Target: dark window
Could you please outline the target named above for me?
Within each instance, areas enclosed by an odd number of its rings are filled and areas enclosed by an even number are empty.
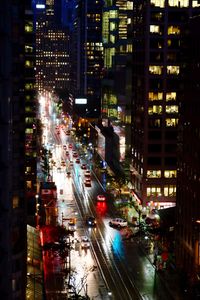
[[[153,139],[151,140],[161,139],[161,132],[159,131],[152,131],[151,133],[150,131],[148,135],[149,139],[150,140]]]
[[[170,153],[175,153],[177,149],[177,145],[175,144],[166,144],[165,147],[165,152]]]
[[[159,21],[159,22],[164,20],[164,14],[160,12],[152,12],[151,15],[151,21],[156,22],[154,21]]]
[[[157,39],[151,38],[150,41],[150,48],[153,49],[162,49],[164,44],[164,43],[163,39],[159,38],[160,39],[156,38]]]
[[[148,147],[148,152],[153,153],[151,152],[156,153],[161,152],[161,144],[149,144]]]
[[[165,159],[165,166],[175,166],[177,162],[177,159],[174,157],[168,157],[166,158]]]
[[[150,52],[150,59],[151,63],[156,62],[154,63],[158,62],[162,62],[163,60],[163,53],[161,52]]]
[[[154,166],[153,165],[159,166],[157,165],[161,165],[161,158],[159,157],[149,157],[147,160],[147,164],[150,165]]]
[[[163,87],[163,81],[160,79],[154,78],[156,79],[150,79],[149,81],[150,89],[153,90],[162,89]]]
[[[177,132],[175,131],[170,131],[165,133],[165,138],[168,140],[176,140],[177,138]]]

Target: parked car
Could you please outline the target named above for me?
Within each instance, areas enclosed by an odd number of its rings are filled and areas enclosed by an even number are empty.
[[[87,216],[86,219],[86,225],[89,226],[93,227],[96,226],[96,219],[92,216]]]
[[[115,227],[120,228],[128,226],[128,222],[124,219],[120,218],[115,218],[110,220],[109,224],[111,227]]]
[[[90,247],[90,243],[88,237],[86,236],[82,236],[81,239],[81,248],[89,248]]]

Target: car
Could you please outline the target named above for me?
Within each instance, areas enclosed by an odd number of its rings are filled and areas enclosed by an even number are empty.
[[[67,146],[65,145],[63,145],[63,149],[66,150]]]
[[[72,232],[74,232],[76,229],[76,220],[73,218],[71,218],[68,223],[68,230]]]
[[[61,166],[65,167],[66,165],[65,161],[63,159],[61,162]]]
[[[78,157],[78,154],[75,152],[73,152],[73,157],[76,158]]]
[[[105,201],[106,199],[107,198],[103,195],[97,195],[97,201]]]
[[[71,172],[69,170],[67,173],[67,177],[71,177]]]
[[[115,219],[111,219],[109,223],[110,226],[113,227],[121,228],[126,227],[128,226],[128,222],[124,219],[120,218],[113,218]]]
[[[70,130],[66,131],[66,135],[70,136],[68,135],[70,135],[70,131],[68,131]]]
[[[86,170],[87,168],[87,166],[84,162],[81,166],[81,169]]]
[[[87,216],[86,219],[86,225],[89,226],[93,227],[96,226],[96,219],[92,216]]]
[[[85,187],[91,187],[91,180],[87,178],[84,180]]]
[[[77,157],[75,162],[79,164],[80,164],[80,159],[78,158]]]
[[[73,167],[74,164],[73,161],[70,161],[70,167]]]
[[[90,243],[88,237],[86,236],[82,236],[81,239],[81,248],[89,248],[90,247]]]
[[[69,156],[69,151],[67,151],[65,152],[66,156]]]
[[[86,170],[84,174],[85,178],[86,178],[90,179],[91,175],[91,174],[90,170]]]
[[[68,146],[69,149],[72,149],[73,147],[72,143],[71,145],[70,143]]]

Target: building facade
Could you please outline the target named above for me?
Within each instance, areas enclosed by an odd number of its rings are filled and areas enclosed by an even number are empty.
[[[25,173],[25,177],[27,193],[27,201],[34,196],[37,192],[37,142],[39,130],[38,128],[39,126],[38,122],[36,118],[37,110],[36,88],[35,81],[35,41],[34,24],[33,11],[31,7],[31,1],[26,3],[25,16],[25,72],[25,87],[24,91],[25,95],[25,132],[25,156],[26,160]]]
[[[74,107],[77,115],[83,116],[87,118],[94,118],[100,116],[101,102],[101,83],[103,64],[102,30],[102,12],[103,2],[102,0],[94,1],[90,0],[86,1],[77,0],[75,3],[75,8],[73,18],[73,22],[71,47],[72,59],[71,58],[72,66],[71,71],[72,79],[72,89],[71,91],[75,98],[83,98],[87,99],[86,105],[79,105]]]
[[[25,7],[23,1],[6,1],[1,3],[0,16],[0,37],[1,41],[0,46],[0,93],[1,97],[0,108],[0,159],[1,163],[0,176],[0,206],[1,210],[0,219],[0,251],[1,255],[0,264],[0,290],[1,298],[7,300],[13,299],[20,300],[25,299],[26,281],[26,214],[25,189],[25,182],[24,178],[25,168],[25,120],[24,87],[24,33]]]
[[[39,92],[59,90],[69,90],[69,75],[70,71],[69,62],[69,35],[68,30],[63,21],[62,0],[52,1],[47,0],[45,1],[35,1],[34,8],[35,20],[36,42],[36,86]]]
[[[182,89],[180,96],[181,104],[180,130],[178,146],[178,152],[179,156],[178,160],[177,189],[177,236],[176,249],[177,265],[185,271],[190,279],[192,284],[199,284],[200,266],[200,250],[199,246],[200,240],[200,205],[199,201],[200,197],[200,160],[199,156],[200,148],[200,89],[200,35],[199,31],[200,21],[200,17],[190,18],[190,21],[184,28],[182,44],[184,63],[182,67],[183,82]]]
[[[180,90],[180,42],[181,26],[192,16],[199,13],[199,6],[198,1],[177,1],[153,0],[140,2],[142,1],[133,1],[133,51],[132,118],[131,143],[132,161],[131,165],[132,181],[135,190],[142,199],[144,205],[149,204],[157,208],[168,207],[175,205],[176,197],[177,157],[177,136],[179,117],[179,105],[177,96]]]

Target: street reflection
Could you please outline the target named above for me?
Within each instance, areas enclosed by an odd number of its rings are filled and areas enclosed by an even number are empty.
[[[97,202],[96,205],[96,211],[97,215],[100,215],[102,217],[106,215],[108,209],[107,204],[106,202]]]

